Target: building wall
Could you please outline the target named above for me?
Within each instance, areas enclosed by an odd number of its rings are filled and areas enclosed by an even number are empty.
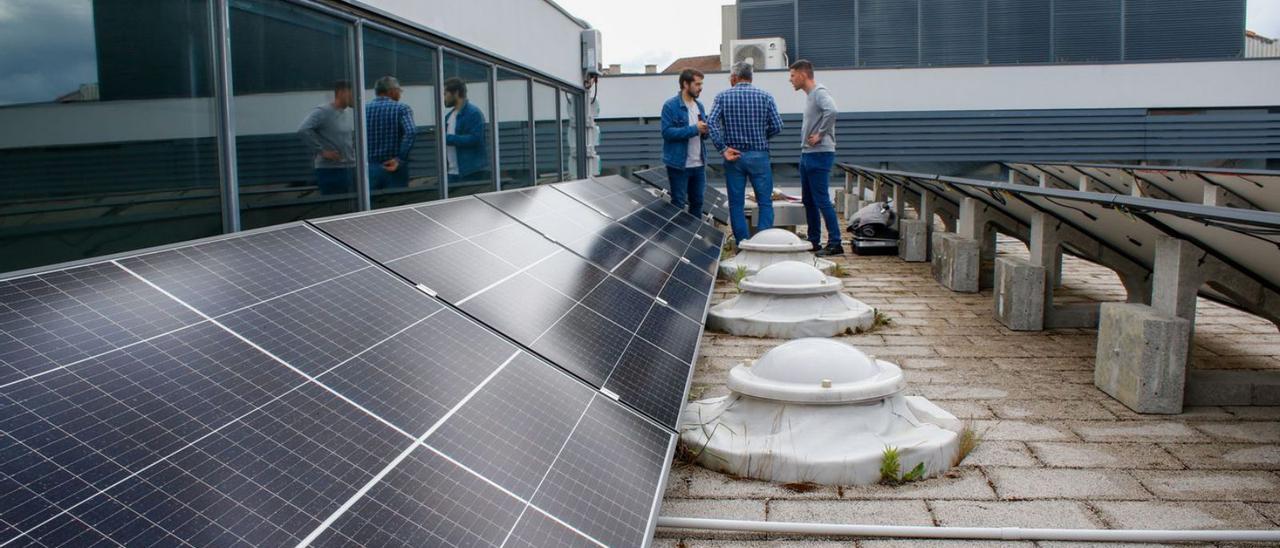
[[[1206,62],[843,70],[817,72],[817,79],[828,87],[841,111],[837,132],[842,161],[989,161],[1015,159],[1073,159],[1077,160],[1280,159],[1280,97],[1272,91],[1280,88],[1280,59]],[[599,91],[602,164],[609,168],[658,163],[662,147],[657,118],[661,102],[676,92],[675,76],[624,76],[601,79]],[[774,95],[787,127],[773,142],[776,163],[794,163],[799,150],[798,125],[806,96],[790,87],[786,71],[767,71],[756,74],[755,84]],[[728,87],[726,73],[708,74],[701,99],[709,110],[716,94]]]
[[[493,54],[555,77],[566,83],[581,87],[580,33],[585,27],[546,0],[469,0],[458,2],[425,2],[421,0],[344,0],[355,5],[364,5],[479,48]]]
[[[1098,62],[1135,60],[1216,59],[1238,58],[1244,55],[1245,0],[738,0],[738,35],[743,38],[782,36],[787,39],[790,59],[807,58],[822,68],[911,66],[939,66],[1055,62]]]

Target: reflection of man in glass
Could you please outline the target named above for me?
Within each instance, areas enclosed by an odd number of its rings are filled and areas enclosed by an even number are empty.
[[[450,78],[445,81],[443,87],[443,98],[444,106],[450,109],[445,115],[448,175],[450,182],[487,180],[489,176],[488,169],[488,158],[485,135],[486,122],[481,110],[467,100],[467,86],[460,78]]]
[[[376,81],[374,87],[376,98],[365,106],[366,114],[370,187],[375,190],[407,187],[409,175],[409,157],[416,135],[416,128],[411,107],[400,102],[401,88],[397,78],[385,76]]]
[[[355,175],[355,156],[352,119],[347,112],[352,103],[352,90],[350,82],[342,80],[334,83],[334,100],[315,106],[301,124],[298,133],[313,154],[316,182],[321,194],[351,193],[354,189]]]

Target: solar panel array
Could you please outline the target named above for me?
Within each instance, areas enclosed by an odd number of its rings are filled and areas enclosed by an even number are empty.
[[[708,184],[705,188],[703,209],[717,221],[724,224],[729,224],[729,210],[727,194]],[[670,183],[665,167],[658,167],[635,172],[635,177],[656,188],[670,192]]]
[[[1148,169],[1140,166],[1105,166],[1093,164],[1009,164],[1014,170],[1037,169],[1042,171],[1019,171],[1025,174],[1050,174],[1051,188],[925,174],[898,172],[843,165],[845,170],[870,176],[880,176],[896,184],[903,184],[934,193],[942,199],[971,198],[1029,227],[1035,213],[1042,213],[1095,239],[1100,247],[1148,270],[1155,269],[1157,239],[1167,235],[1191,242],[1240,271],[1272,288],[1280,286],[1280,262],[1274,261],[1274,253],[1259,253],[1280,248],[1280,213],[1230,207],[1219,207],[1173,200],[1130,196],[1128,186],[1120,188],[1126,174],[1145,184],[1159,185],[1168,196],[1203,197],[1203,184],[1223,185],[1234,177],[1244,199],[1264,203],[1263,192],[1272,181],[1280,181],[1280,172],[1238,171],[1223,174],[1191,168]],[[1094,183],[1114,185],[1121,193],[1080,191],[1068,184],[1069,176],[1090,178]],[[1260,312],[1246,302],[1240,302],[1205,284],[1199,294],[1256,313]]]
[[[515,209],[514,195],[581,205],[598,217],[598,233],[636,216],[664,222],[649,236],[636,236],[619,266],[633,259],[662,273],[660,285],[640,287],[476,197],[354,216],[309,225],[297,224],[6,280],[0,282],[0,544],[55,546],[103,544],[148,545],[644,545],[651,533],[675,436],[672,427],[682,405],[703,319],[690,301],[707,301],[719,245],[699,226],[615,181],[487,195]],[[595,236],[579,231],[565,243]],[[526,205],[526,214],[543,207],[541,201]],[[607,205],[616,218],[596,212]]]

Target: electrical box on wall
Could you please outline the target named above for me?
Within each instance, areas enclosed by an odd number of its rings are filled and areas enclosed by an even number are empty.
[[[601,48],[602,46],[602,36],[599,29],[586,29],[581,32],[582,68],[587,78],[601,75],[603,71]]]

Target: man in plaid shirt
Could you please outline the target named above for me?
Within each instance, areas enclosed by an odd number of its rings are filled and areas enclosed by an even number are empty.
[[[746,184],[749,179],[758,203],[757,231],[771,228],[773,224],[772,194],[773,190],[768,140],[782,131],[783,124],[773,97],[763,90],[752,85],[753,68],[750,63],[740,62],[733,65],[730,77],[731,88],[716,95],[708,120],[710,139],[723,156],[727,190],[730,204],[730,218],[734,239],[738,243],[750,237],[744,210]]]
[[[390,76],[384,76],[375,82],[375,99],[365,105],[366,115],[370,185],[373,190],[407,187],[409,176],[409,156],[416,137],[416,128],[411,107],[400,102],[401,88],[397,79]]]

